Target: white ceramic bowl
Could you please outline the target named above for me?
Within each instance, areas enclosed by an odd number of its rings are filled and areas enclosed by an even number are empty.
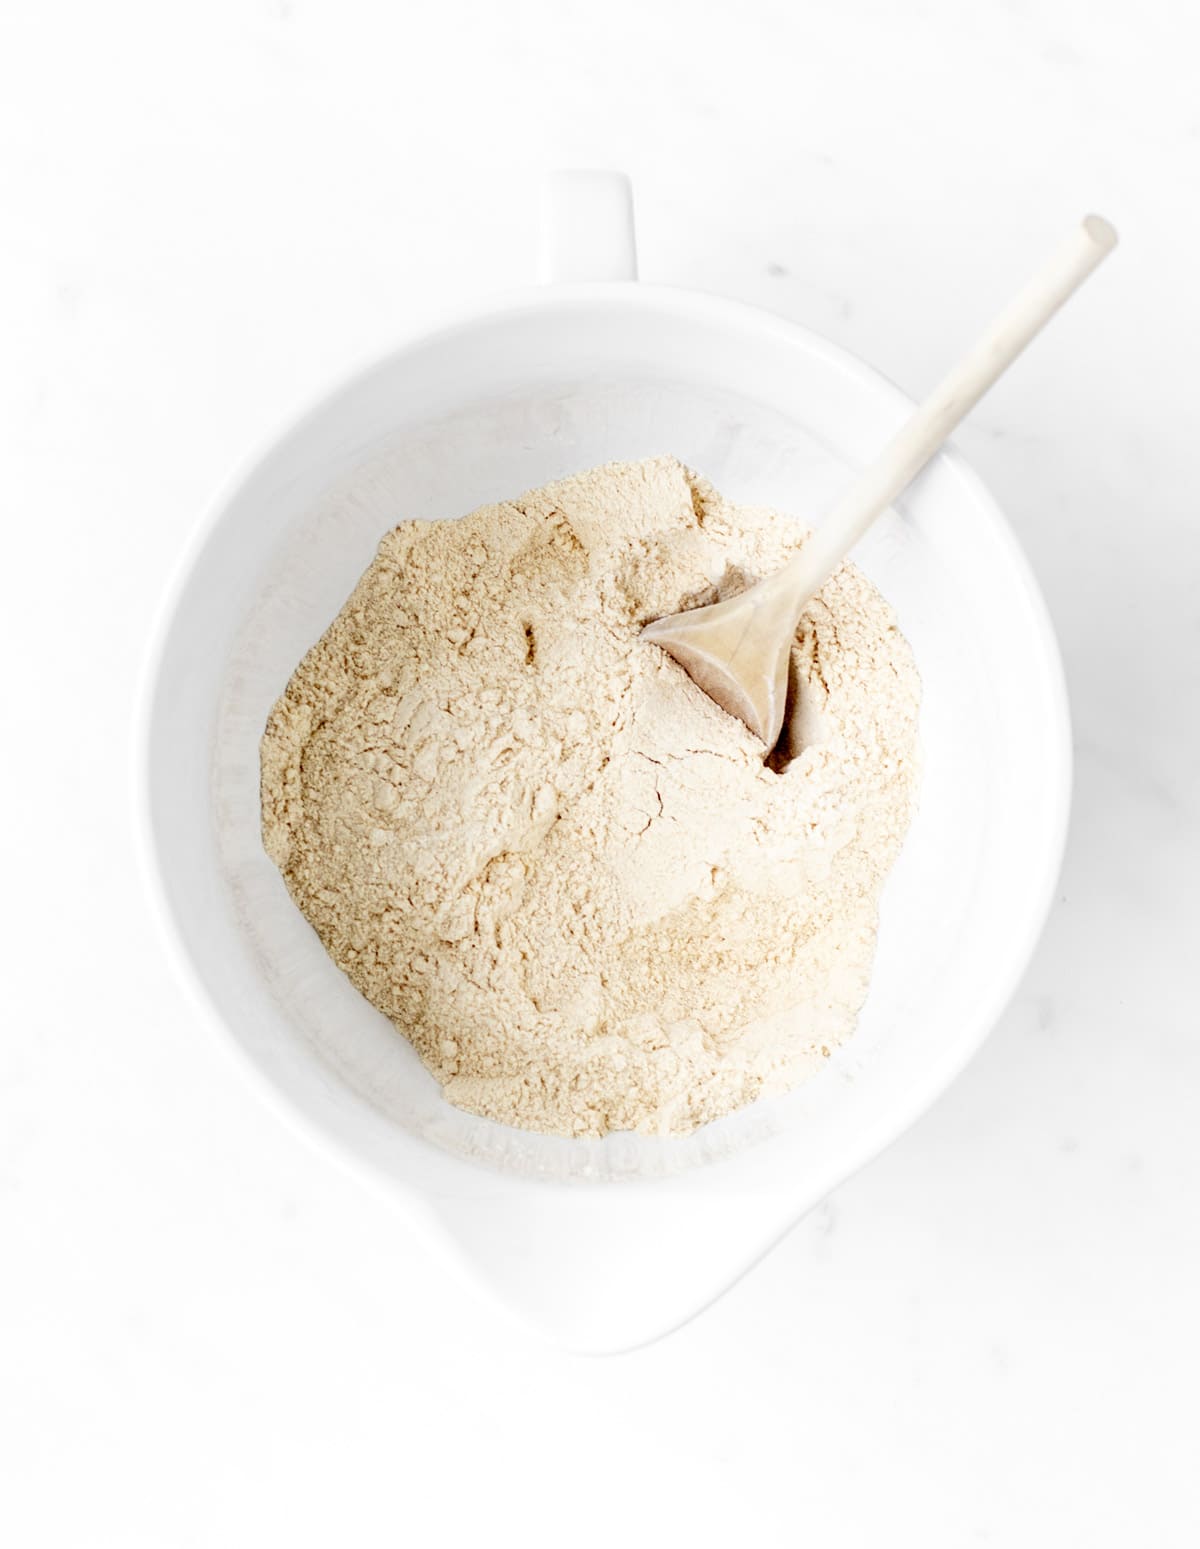
[[[336,388],[251,463],[209,515],[187,560],[155,648],[144,726],[146,836],[158,895],[177,959],[207,1010],[290,1114],[385,1189],[488,1290],[551,1337],[580,1350],[628,1348],[681,1323],[737,1278],[809,1208],[911,1124],[976,1051],[1015,987],[1041,929],[1060,863],[1069,799],[1069,726],[1060,662],[1043,603],[1010,530],[982,485],[955,453],[942,454],[862,545],[857,560],[895,605],[922,674],[924,774],[920,810],[884,898],[877,965],[858,1033],[810,1083],[786,1097],[759,1103],[680,1141],[624,1136],[581,1142],[524,1134],[453,1110],[403,1039],[343,980],[294,906],[259,841],[258,740],[268,711],[297,662],[334,616],[385,530],[402,517],[445,518],[600,462],[672,452],[732,497],[814,517],[907,415],[910,402],[865,365],[801,328],[766,313],[699,294],[611,281],[633,267],[620,181],[560,180],[551,206],[551,262],[560,270],[600,262],[604,283],[558,283],[475,312],[397,349]]]

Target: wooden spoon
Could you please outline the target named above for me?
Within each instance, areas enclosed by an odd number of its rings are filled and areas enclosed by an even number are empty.
[[[743,721],[771,750],[778,741],[784,717],[790,653],[803,609],[873,522],[937,452],[963,418],[1117,243],[1117,232],[1104,218],[1090,214],[903,426],[873,464],[857,478],[797,556],[775,574],[731,598],[649,623],[642,636],[664,648],[720,707]]]

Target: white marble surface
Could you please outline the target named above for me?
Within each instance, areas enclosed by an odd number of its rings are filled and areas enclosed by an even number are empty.
[[[1200,1057],[1195,1009],[1200,543],[1194,355],[1200,327],[1196,13],[1187,0],[816,0],[804,6],[744,0],[717,22],[664,0],[411,6],[357,0],[39,5],[13,0],[0,18],[0,465],[4,468],[2,858],[6,996],[0,1044],[0,1537],[15,1547],[670,1543],[1183,1546],[1200,1539],[1195,1473],[1200,1279]],[[150,617],[198,509],[230,464],[340,368],[453,299],[527,278],[539,169],[571,163],[625,165],[637,180],[643,274],[760,301],[828,333],[918,392],[1069,219],[1093,205],[1122,227],[1121,252],[959,437],[1023,534],[1061,632],[1077,723],[1077,809],[1059,904],[1024,985],[981,1057],[909,1136],[827,1202],[716,1308],[659,1347],[594,1362],[540,1349],[469,1297],[385,1209],[276,1122],[200,1030],[159,954],[130,849],[130,710]]]

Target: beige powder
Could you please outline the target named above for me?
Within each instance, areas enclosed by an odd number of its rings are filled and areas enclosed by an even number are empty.
[[[676,461],[664,458],[597,469],[449,523],[405,522],[389,534],[336,621],[303,661],[271,715],[261,749],[265,845],[333,959],[414,1044],[451,1103],[527,1129],[584,1136],[624,1129],[682,1134],[763,1094],[789,1088],[851,1031],[870,978],[879,891],[908,825],[916,778],[917,674],[888,604],[854,567],[844,564],[806,612],[793,656],[800,749],[784,769],[764,767],[761,744],[704,696],[664,652],[638,639],[645,620],[715,596],[779,565],[803,536],[771,511],[733,507]]]

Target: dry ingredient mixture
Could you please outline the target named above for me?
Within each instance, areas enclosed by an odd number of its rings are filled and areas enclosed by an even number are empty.
[[[870,978],[879,891],[901,845],[915,797],[919,684],[909,650],[882,595],[850,564],[842,566],[805,613],[794,655],[793,758],[764,765],[763,747],[742,724],[716,707],[662,650],[637,638],[647,619],[714,599],[781,564],[804,535],[772,511],[734,507],[673,458],[596,468],[454,522],[404,522],[388,535],[337,619],[300,665],[270,717],[261,748],[264,844],[333,959],[412,1042],[454,1105],[512,1125],[570,1136],[617,1130],[680,1134],[798,1080],[851,1031]]]

